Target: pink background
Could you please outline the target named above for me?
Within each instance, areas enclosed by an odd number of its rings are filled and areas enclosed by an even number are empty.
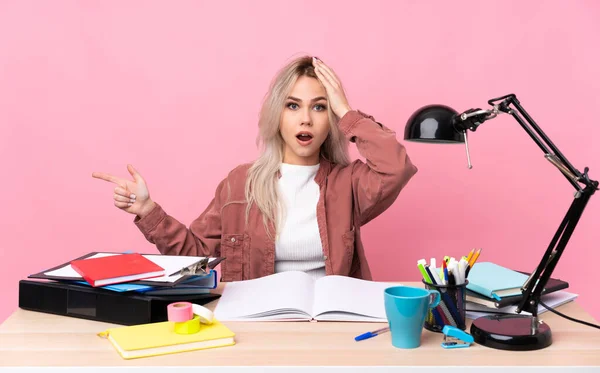
[[[291,58],[304,54],[315,54],[333,67],[344,82],[351,105],[375,116],[402,136],[407,118],[422,105],[441,102],[460,110],[487,106],[487,99],[515,92],[527,110],[577,168],[590,167],[592,179],[600,179],[598,108],[600,7],[595,1],[500,1],[372,1],[351,7],[347,1],[225,1],[151,2],[0,1],[0,169],[2,173],[0,243],[0,322],[17,308],[18,280],[91,251],[120,251],[157,252],[132,223],[133,217],[112,206],[112,185],[90,177],[95,170],[127,177],[126,163],[132,163],[148,181],[152,197],[187,225],[207,206],[219,181],[236,165],[256,158],[257,113],[272,76]],[[467,170],[464,147],[407,143],[408,152],[420,171],[388,211],[364,228],[364,239],[375,280],[419,280],[416,259],[466,255],[472,247],[483,247],[481,259],[523,270],[535,267],[571,202],[573,189],[513,119],[503,116],[484,125],[470,136],[474,169]],[[599,320],[600,307],[595,286],[600,255],[600,203],[594,195],[554,275],[570,282],[584,308]]]

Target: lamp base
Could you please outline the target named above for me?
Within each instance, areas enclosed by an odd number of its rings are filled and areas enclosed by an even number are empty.
[[[476,343],[487,347],[504,350],[523,351],[536,350],[546,348],[552,344],[552,339],[550,327],[546,324],[538,321],[536,331],[532,327],[534,320],[533,316],[523,315],[490,315],[477,318],[471,325],[470,332]]]

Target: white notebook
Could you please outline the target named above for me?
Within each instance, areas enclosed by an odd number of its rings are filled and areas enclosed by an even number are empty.
[[[221,321],[298,321],[302,320],[333,321],[387,322],[384,306],[384,289],[397,284],[362,280],[338,275],[326,276],[316,280],[302,271],[287,271],[256,279],[227,283],[214,311],[215,318]]]

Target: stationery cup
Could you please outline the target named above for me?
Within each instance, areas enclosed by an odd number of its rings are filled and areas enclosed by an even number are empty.
[[[385,310],[390,329],[392,343],[393,347],[410,349],[420,347],[422,331],[425,319],[429,309],[438,305],[440,301],[440,293],[436,290],[429,290],[421,288],[402,286],[396,286],[385,289],[384,294],[384,300]]]
[[[445,325],[453,326],[466,331],[466,313],[465,309],[466,301],[466,288],[468,280],[464,283],[459,285],[439,285],[431,284],[423,280],[426,289],[438,291],[441,295],[440,303],[436,307],[429,309],[428,313],[425,319],[424,327],[428,330],[441,333]]]

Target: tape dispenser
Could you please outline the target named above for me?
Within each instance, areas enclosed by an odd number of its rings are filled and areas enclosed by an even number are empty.
[[[173,322],[175,334],[193,334],[199,332],[202,324],[213,324],[213,312],[206,308],[200,305],[189,303],[191,302],[176,302],[168,305],[167,309],[168,313],[168,320]]]

